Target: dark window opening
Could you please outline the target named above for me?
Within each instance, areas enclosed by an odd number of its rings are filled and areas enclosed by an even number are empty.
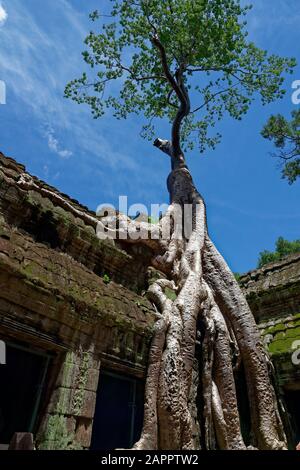
[[[49,211],[42,213],[40,212],[38,207],[32,209],[31,216],[22,224],[20,228],[24,230],[33,236],[37,242],[46,244],[55,249],[60,247],[60,241],[59,236],[57,230],[57,223],[54,218],[52,213]]]
[[[6,365],[0,365],[0,444],[9,444],[10,440],[15,432],[35,432],[35,427],[49,363],[49,357],[45,355],[39,354],[18,346],[6,344]]]
[[[97,395],[97,400],[93,428],[91,447],[94,450],[112,450],[116,448],[131,448],[134,443],[139,439],[142,428],[143,418],[144,385],[142,381],[108,372],[102,372],[100,376]]]
[[[288,410],[289,420],[291,427],[290,445],[291,449],[295,449],[296,445],[300,442],[300,390],[285,390],[285,402]]]
[[[242,364],[240,370],[236,374],[235,379],[236,391],[238,403],[238,407],[240,418],[241,431],[243,439],[246,445],[250,445],[251,441],[251,418],[249,401],[248,394],[247,385],[245,375],[244,366],[243,368]]]

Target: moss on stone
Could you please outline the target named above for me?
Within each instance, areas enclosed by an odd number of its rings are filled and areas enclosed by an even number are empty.
[[[271,354],[273,356],[291,356],[293,350],[292,346],[294,342],[299,339],[300,341],[300,325],[299,314],[293,315],[293,320],[283,321],[275,325],[264,328],[262,335],[264,337],[269,334],[272,339],[268,343],[267,349]]]
[[[299,330],[298,334],[292,337],[288,337],[274,340],[269,343],[268,348],[269,352],[273,354],[281,354],[292,353],[293,349],[292,348],[293,343],[298,339],[300,339],[300,332]]]
[[[169,288],[167,286],[164,291],[165,294],[167,298],[171,300],[171,301],[175,301],[177,297],[176,293],[174,292],[175,291]]]
[[[82,450],[82,446],[77,442],[75,440],[75,432],[70,433],[67,429],[67,416],[56,414],[49,416],[46,430],[42,437],[41,441],[38,447],[41,450]]]
[[[281,332],[286,330],[286,325],[284,323],[280,323],[278,324],[277,324],[270,328],[270,331],[267,332],[271,333],[275,333],[274,334],[278,332]]]
[[[73,402],[73,411],[74,415],[79,415],[83,404],[86,386],[88,378],[90,359],[90,354],[87,352],[83,352],[81,358],[80,364],[78,381],[76,389],[74,393]]]

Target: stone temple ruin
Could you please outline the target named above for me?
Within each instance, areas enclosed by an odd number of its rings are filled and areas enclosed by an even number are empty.
[[[7,449],[15,432],[33,433],[36,449],[101,449],[129,448],[138,437],[142,425],[143,393],[148,352],[155,316],[154,306],[142,295],[156,271],[148,269],[151,252],[146,249],[98,239],[92,221],[96,219],[94,213],[35,177],[30,178],[23,166],[0,153],[0,353],[0,449]],[[240,280],[271,357],[289,435],[289,444],[292,449],[300,440],[300,253],[246,274]],[[244,384],[237,379],[237,389],[242,395]],[[240,415],[247,417],[247,401]],[[245,433],[249,432],[245,418]]]

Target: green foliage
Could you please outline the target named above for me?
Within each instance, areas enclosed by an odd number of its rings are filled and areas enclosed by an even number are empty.
[[[278,151],[275,156],[282,159],[283,162],[282,177],[287,179],[290,185],[300,176],[300,110],[294,110],[290,121],[287,121],[281,114],[271,116],[262,131],[262,136],[267,139],[273,142]]]
[[[142,132],[144,138],[152,139],[154,134],[154,120],[166,118],[172,123],[178,110],[179,102],[163,70],[160,54],[153,43],[153,36],[157,36],[165,50],[169,69],[174,79],[179,69],[183,74],[183,80],[194,106],[184,121],[181,138],[184,148],[192,149],[197,142],[202,153],[208,147],[214,148],[221,138],[220,134],[211,135],[210,131],[226,113],[238,121],[247,112],[256,95],[260,95],[263,105],[283,96],[283,73],[290,72],[295,65],[295,60],[268,54],[247,40],[245,16],[251,7],[242,7],[239,0],[111,0],[111,19],[97,11],[90,14],[92,22],[99,22],[99,32],[91,32],[85,40],[87,50],[83,52],[83,58],[90,67],[90,74],[84,73],[81,77],[70,82],[65,88],[65,96],[78,102],[88,104],[95,119],[101,117],[107,109],[112,109],[114,117],[124,119],[131,113],[143,113],[147,121]]]
[[[110,275],[104,274],[103,279],[103,280],[105,284],[109,284],[111,280],[109,276]]]
[[[260,253],[258,263],[258,268],[260,268],[266,264],[280,260],[286,256],[291,254],[300,252],[300,239],[292,241],[285,240],[283,237],[279,237],[276,243],[276,251],[272,252],[265,250]]]
[[[233,273],[234,276],[237,281],[239,281],[241,277],[241,274],[237,272]]]

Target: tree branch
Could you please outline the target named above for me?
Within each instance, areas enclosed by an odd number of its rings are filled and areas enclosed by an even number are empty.
[[[180,128],[184,117],[188,115],[190,111],[190,102],[187,90],[185,89],[183,75],[185,68],[183,63],[176,72],[176,79],[172,74],[169,68],[165,49],[156,33],[151,39],[154,45],[158,50],[160,54],[162,66],[166,77],[181,103],[173,123],[172,130],[172,170],[176,167],[185,165],[184,156],[180,144]]]
[[[183,92],[178,84],[174,78],[170,70],[168,65],[167,58],[164,46],[161,43],[157,34],[155,34],[151,39],[152,42],[159,51],[161,58],[161,60],[166,79],[167,79],[178,97],[181,102],[185,102],[185,97]]]
[[[177,109],[177,106],[173,103],[171,101],[171,97],[174,91],[173,87],[168,94],[167,97],[167,103],[171,106]]]
[[[158,138],[154,141],[153,145],[158,148],[165,153],[171,157],[173,156],[172,142]]]
[[[195,113],[206,106],[210,102],[215,99],[215,97],[223,93],[227,92],[232,89],[239,85],[239,83],[235,83],[235,84],[231,86],[226,89],[221,90],[212,95],[212,96],[201,105],[193,110],[192,112],[191,110],[191,114],[193,114]]]
[[[156,75],[142,76],[140,77],[136,76],[134,72],[128,67],[119,62],[118,61],[116,66],[127,72],[131,75],[131,78],[136,81],[151,80],[151,79],[162,80],[166,80],[166,77],[162,75]]]

